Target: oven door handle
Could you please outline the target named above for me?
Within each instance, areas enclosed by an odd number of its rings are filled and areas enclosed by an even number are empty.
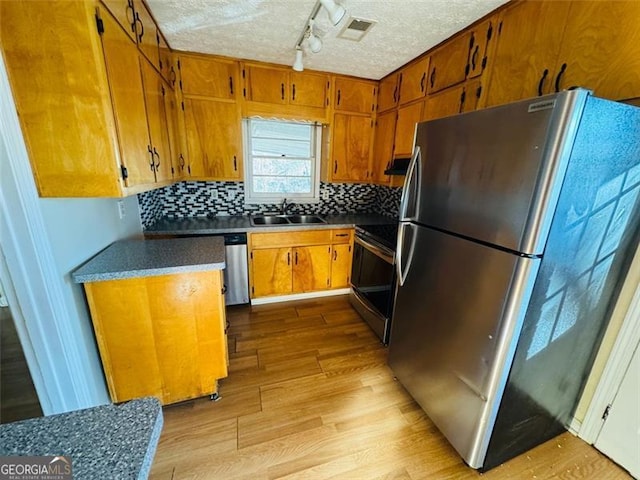
[[[394,255],[388,252],[376,245],[367,241],[361,237],[356,235],[355,239],[355,243],[360,245],[372,253],[386,262],[393,265],[394,261]]]

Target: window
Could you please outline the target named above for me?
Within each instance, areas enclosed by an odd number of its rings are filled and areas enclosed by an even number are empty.
[[[301,203],[313,203],[319,201],[319,173],[321,126],[309,123],[254,119],[247,119],[244,124],[246,149],[245,162],[245,197],[247,203],[279,203],[285,198]]]

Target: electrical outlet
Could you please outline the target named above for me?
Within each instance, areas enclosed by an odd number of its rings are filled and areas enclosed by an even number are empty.
[[[117,203],[118,212],[119,218],[119,219],[123,220],[126,215],[125,207],[124,204],[123,200],[118,200]]]
[[[323,190],[321,193],[321,199],[324,201],[328,201],[329,199],[329,191],[327,190]]]
[[[210,194],[210,196],[211,200],[216,201],[217,201],[219,197],[218,192],[217,190],[212,190]]]

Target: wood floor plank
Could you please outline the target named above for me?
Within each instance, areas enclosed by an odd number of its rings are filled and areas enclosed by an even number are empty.
[[[150,476],[152,480],[215,479],[249,479],[253,480],[294,479],[398,480],[441,479],[509,480],[522,478],[575,480],[586,479],[628,479],[629,475],[594,449],[568,432],[482,475],[468,467],[394,376],[387,364],[387,350],[351,307],[346,296],[253,307],[233,307],[228,310],[230,355],[230,376],[220,382],[221,401],[199,399],[164,408],[165,424]]]

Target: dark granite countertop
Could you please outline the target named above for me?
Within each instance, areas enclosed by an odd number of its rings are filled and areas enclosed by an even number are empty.
[[[199,237],[195,238],[152,239],[148,240],[126,240],[115,242],[72,273],[73,280],[77,283],[81,283],[171,274],[212,270],[220,270],[225,268],[225,255],[224,240],[220,237]]]
[[[108,405],[0,425],[0,456],[38,456],[42,455],[67,456],[71,458],[73,478],[77,480],[112,479],[147,479],[162,429],[163,422],[162,411],[159,401],[154,398],[149,397],[135,400],[119,405]]]
[[[397,219],[377,214],[337,214],[321,216],[328,222],[324,224],[297,224],[258,226],[251,225],[249,216],[223,216],[210,218],[206,217],[200,217],[177,219],[164,218],[157,221],[143,232],[148,236],[161,235],[212,235],[230,233],[261,232],[289,230],[339,228],[349,228],[359,224],[382,224],[397,223]]]

